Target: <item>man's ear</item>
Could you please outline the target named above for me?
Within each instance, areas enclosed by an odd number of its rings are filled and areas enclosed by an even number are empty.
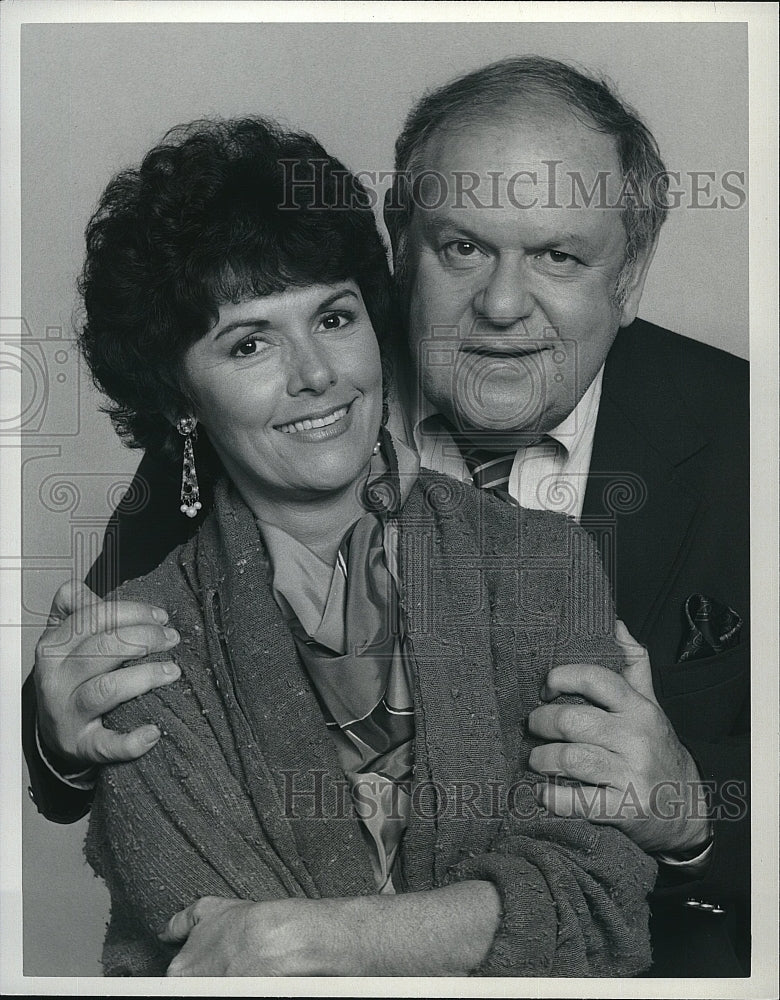
[[[400,211],[399,207],[395,204],[394,199],[396,196],[394,184],[385,192],[383,211],[383,217],[390,239],[393,258],[395,261],[398,246],[399,226],[399,220],[398,216]]]
[[[626,327],[636,319],[648,272],[656,251],[657,245],[657,240],[638,255],[633,265],[630,281],[626,290],[621,310],[620,327]]]

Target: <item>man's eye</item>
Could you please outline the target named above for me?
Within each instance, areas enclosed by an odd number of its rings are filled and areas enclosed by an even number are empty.
[[[573,255],[560,251],[550,249],[538,255],[541,258],[547,258],[551,263],[558,264],[576,263],[577,259]]]
[[[442,250],[443,256],[448,262],[456,264],[465,262],[472,263],[477,261],[484,255],[479,246],[473,242],[465,240],[455,240],[445,245]]]
[[[477,246],[472,242],[461,240],[459,240],[447,245],[447,249],[451,252],[464,257],[473,256],[477,251]]]

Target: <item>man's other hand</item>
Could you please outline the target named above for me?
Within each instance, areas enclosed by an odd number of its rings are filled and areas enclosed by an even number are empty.
[[[136,602],[104,602],[82,584],[65,583],[57,592],[53,601],[47,627],[36,646],[34,677],[37,699],[39,736],[48,759],[63,774],[81,772],[91,765],[136,759],[148,751],[161,736],[156,726],[142,726],[124,735],[102,727],[102,715],[124,702],[175,680],[181,672],[172,661],[151,662],[122,666],[125,661],[170,649],[180,641],[177,631],[165,627],[168,617],[164,610]]]
[[[582,783],[574,786],[549,781],[539,785],[538,799],[545,808],[559,816],[577,816],[618,827],[646,851],[674,854],[693,851],[707,843],[709,828],[700,774],[692,757],[678,739],[671,724],[659,706],[653,690],[649,658],[644,647],[636,643],[620,621],[615,631],[627,664],[622,676],[601,666],[589,664],[567,664],[551,668],[541,697],[549,702],[561,695],[580,695],[587,704],[547,704],[536,708],[529,716],[530,733],[549,742],[532,750],[529,767],[550,778],[563,777]]]

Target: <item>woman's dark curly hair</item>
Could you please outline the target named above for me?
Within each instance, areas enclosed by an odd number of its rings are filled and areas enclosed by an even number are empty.
[[[385,246],[377,230],[369,196],[356,178],[309,134],[285,131],[271,120],[254,117],[229,120],[202,120],[174,128],[145,156],[139,168],[122,171],[108,185],[86,230],[87,257],[79,283],[85,314],[79,340],[96,385],[112,402],[105,408],[127,445],[170,457],[181,456],[181,439],[166,417],[189,414],[193,407],[180,378],[180,363],[186,350],[209,330],[217,318],[220,305],[301,286],[353,279],[359,287],[385,359],[396,331]]]

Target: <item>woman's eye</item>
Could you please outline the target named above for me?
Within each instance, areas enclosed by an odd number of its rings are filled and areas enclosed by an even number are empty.
[[[321,322],[321,327],[326,330],[337,330],[341,329],[349,324],[353,318],[351,314],[345,313],[331,313],[322,317]]]
[[[252,338],[241,342],[235,346],[232,352],[234,356],[241,357],[250,357],[258,353],[263,346],[263,342],[256,338]]]

